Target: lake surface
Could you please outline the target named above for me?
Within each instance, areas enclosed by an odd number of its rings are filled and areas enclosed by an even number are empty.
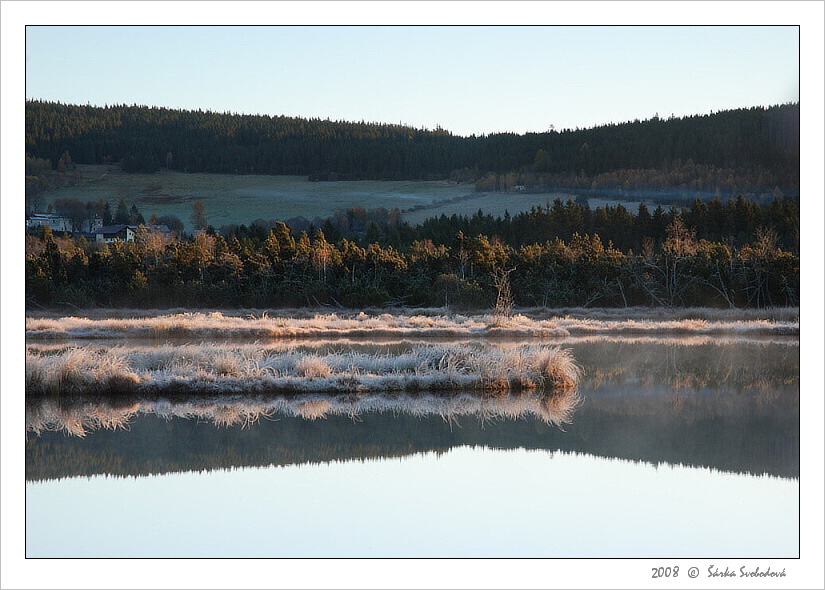
[[[34,557],[586,557],[790,558],[799,556],[799,347],[797,338],[749,339],[583,339],[563,341],[586,371],[570,423],[558,428],[546,414],[562,401],[524,394],[490,397],[373,394],[351,398],[312,396],[295,399],[236,395],[226,398],[27,399],[26,482],[26,556]]]

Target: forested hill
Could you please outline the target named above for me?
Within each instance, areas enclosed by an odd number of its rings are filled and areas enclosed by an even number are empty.
[[[152,172],[162,167],[191,172],[281,174],[309,175],[312,179],[452,179],[477,182],[488,174],[520,173],[540,182],[577,178],[593,178],[623,170],[680,170],[688,161],[691,167],[746,178],[750,186],[797,188],[799,183],[799,103],[725,111],[707,115],[639,121],[581,129],[519,135],[511,133],[461,137],[440,128],[429,130],[399,125],[342,122],[275,116],[246,115],[137,106],[79,106],[39,101],[26,101],[26,155],[48,160],[55,168],[66,152],[74,163],[87,164],[122,162],[125,171]]]

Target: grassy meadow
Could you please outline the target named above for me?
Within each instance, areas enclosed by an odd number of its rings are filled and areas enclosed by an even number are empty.
[[[114,209],[121,198],[130,207],[136,205],[147,221],[152,213],[178,216],[188,228],[194,202],[199,199],[205,206],[210,223],[216,227],[232,224],[248,224],[257,219],[287,219],[302,216],[308,219],[331,216],[336,211],[352,207],[398,209],[403,212],[403,220],[415,225],[428,218],[442,215],[472,215],[480,209],[494,216],[504,216],[505,210],[514,215],[558,198],[575,198],[571,193],[477,193],[473,184],[459,184],[447,181],[360,181],[310,182],[302,176],[242,175],[195,173],[191,174],[165,170],[154,174],[124,173],[116,165],[77,165],[83,176],[82,185],[53,189],[43,193],[44,206],[62,198],[74,198],[84,201],[108,200]]]
[[[123,198],[129,207],[134,203],[147,220],[152,213],[178,216],[188,227],[194,201],[201,200],[205,206],[210,223],[216,227],[227,224],[248,224],[257,219],[286,219],[301,216],[311,219],[316,216],[324,218],[332,215],[334,211],[356,206],[371,209],[383,207],[389,209],[396,207],[401,210],[474,195],[474,185],[442,181],[364,181],[310,182],[303,176],[236,175],[196,173],[190,174],[173,171],[163,171],[153,174],[125,174],[117,166],[97,165],[80,165],[84,180],[81,185],[50,190],[43,194],[45,205],[61,198],[76,198],[82,201],[108,200],[113,208]]]

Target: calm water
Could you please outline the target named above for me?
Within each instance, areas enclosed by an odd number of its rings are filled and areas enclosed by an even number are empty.
[[[237,396],[230,399],[123,399],[114,404],[91,400],[29,400],[27,411],[26,471],[26,553],[28,557],[649,557],[781,558],[799,555],[799,341],[627,340],[611,341],[570,340],[567,344],[586,371],[577,409],[563,430],[552,424],[547,415],[567,402],[526,395],[483,400],[466,395],[445,398],[378,395],[346,400],[317,396],[294,400]],[[90,426],[100,422],[122,426],[114,430]]]

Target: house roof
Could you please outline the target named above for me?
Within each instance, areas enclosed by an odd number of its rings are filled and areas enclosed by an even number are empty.
[[[67,217],[61,215],[46,213],[34,213],[27,216],[28,219],[67,219]]]
[[[122,231],[127,228],[134,230],[136,229],[136,226],[127,225],[121,224],[112,225],[104,226],[96,230],[96,234],[116,234]]]

